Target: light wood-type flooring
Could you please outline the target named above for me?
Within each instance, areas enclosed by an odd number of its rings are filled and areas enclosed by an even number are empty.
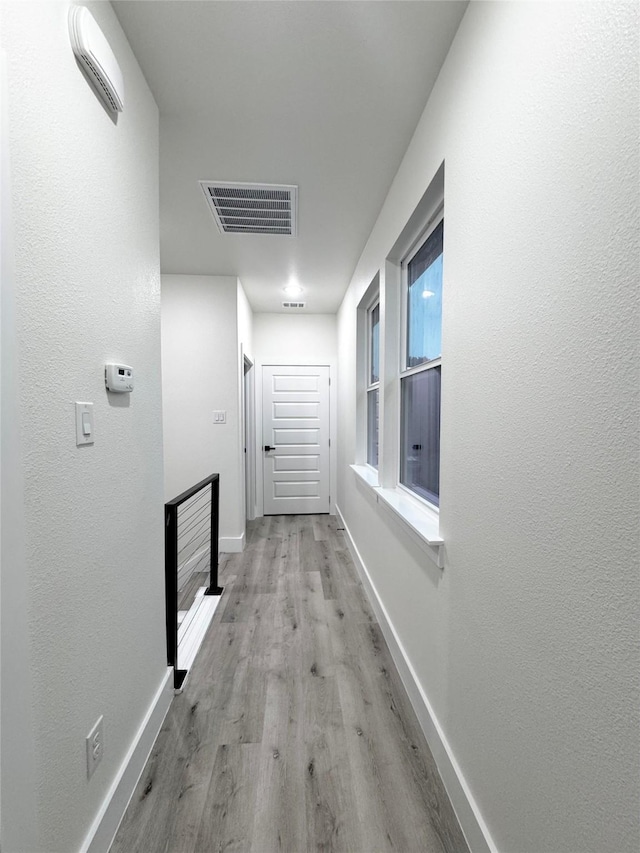
[[[113,844],[110,853],[301,853],[308,851],[353,851],[357,853],[469,853],[430,753],[359,580],[334,516],[270,516],[250,524],[246,552],[222,557],[220,579],[226,590],[182,694],[176,696]]]

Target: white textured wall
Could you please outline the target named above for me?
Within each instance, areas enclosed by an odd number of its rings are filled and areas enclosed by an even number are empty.
[[[16,339],[9,354],[19,380],[16,411],[23,447],[3,432],[3,453],[17,451],[24,483],[24,566],[3,564],[3,608],[23,608],[24,634],[18,638],[29,670],[16,678],[30,680],[33,692],[33,723],[3,717],[2,740],[15,742],[9,757],[20,783],[37,795],[34,810],[11,789],[12,766],[3,759],[2,848],[6,853],[28,850],[66,853],[78,849],[105,796],[166,671],[164,612],[160,352],[160,288],[158,235],[158,116],[156,106],[109,4],[88,3],[110,41],[124,72],[127,108],[115,125],[76,66],[69,43],[67,2],[2,3],[2,45],[7,57],[15,264]],[[123,360],[136,368],[136,389],[131,397],[107,398],[102,371],[106,360]],[[100,714],[104,715],[105,754],[91,781],[86,778],[85,737]],[[95,445],[75,447],[74,403],[77,399],[95,403]],[[17,745],[34,743],[35,770],[26,780]],[[21,570],[29,598],[26,606],[10,579]],[[31,838],[23,833],[28,820]]]
[[[253,312],[242,285],[239,279],[237,281],[237,307],[238,317],[237,321],[239,342],[242,343],[243,354],[253,361]]]
[[[24,482],[19,423],[14,413],[19,410],[20,390],[16,360],[17,346],[15,316],[15,263],[9,151],[8,93],[5,50],[0,53],[0,126],[1,166],[0,183],[1,205],[0,211],[1,353],[1,479],[0,654],[0,671],[2,684],[0,711],[0,813],[1,842],[5,849],[12,850],[20,844],[27,850],[37,847],[37,828],[33,817],[36,811],[35,733],[33,719],[33,691],[28,621],[29,586],[27,577],[24,535]]]
[[[256,376],[256,475],[258,512],[262,513],[263,501],[263,479],[262,392],[262,365],[329,365],[332,382],[330,397],[330,432],[332,448],[330,459],[330,481],[331,513],[335,511],[335,500],[337,469],[336,437],[337,433],[337,315],[321,314],[306,314],[256,313],[254,317],[253,336],[255,356],[258,368]]]
[[[165,493],[168,500],[215,471],[220,474],[220,533],[222,550],[232,548],[234,541],[240,548],[245,526],[243,503],[243,474],[240,397],[240,345],[238,325],[239,285],[236,277],[214,276],[162,275],[162,348],[165,475]],[[243,304],[243,334],[250,336],[250,309]],[[226,424],[213,424],[214,410],[226,410]]]
[[[633,4],[471,3],[359,264],[339,316],[340,392],[339,505],[499,850],[508,853],[633,853],[639,845],[638,592],[638,9]],[[446,565],[442,574],[406,542],[356,485],[348,465],[355,458],[355,317],[357,304],[443,160],[445,164],[445,252],[441,496],[441,528],[446,544]]]
[[[325,314],[302,314],[294,315],[278,313],[256,313],[254,317],[254,347],[257,359],[263,364],[328,364],[336,359],[337,337],[336,316]]]

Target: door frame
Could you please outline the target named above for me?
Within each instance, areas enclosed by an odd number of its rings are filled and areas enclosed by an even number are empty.
[[[255,442],[254,446],[256,483],[256,517],[264,517],[264,490],[263,443],[262,439],[263,419],[262,403],[263,393],[263,367],[328,367],[330,380],[329,397],[329,433],[330,437],[329,492],[330,496],[329,513],[335,515],[337,476],[337,384],[336,380],[337,368],[336,361],[332,360],[268,361],[263,363],[258,361],[254,364],[255,384]],[[259,459],[261,464],[256,464]]]
[[[256,516],[256,466],[255,443],[256,420],[255,413],[255,363],[243,352],[242,374],[241,405],[242,416],[241,439],[244,450],[243,457],[243,478],[244,512],[245,520],[253,520]]]

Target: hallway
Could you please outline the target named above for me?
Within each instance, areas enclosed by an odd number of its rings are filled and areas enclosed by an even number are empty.
[[[297,853],[305,850],[422,853],[465,853],[467,847],[414,714],[359,581],[335,516],[269,516],[250,523],[248,544],[244,554],[227,555],[219,573],[226,592],[182,694],[176,696],[111,849],[112,853],[202,853],[216,850]]]

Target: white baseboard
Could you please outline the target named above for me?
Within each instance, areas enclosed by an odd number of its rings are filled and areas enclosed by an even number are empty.
[[[498,853],[498,849],[493,841],[478,807],[428,699],[374,585],[342,514],[336,505],[336,514],[345,532],[348,546],[358,572],[412,705],[431,751],[465,837],[472,853]]]
[[[80,849],[80,853],[107,853],[130,801],[173,698],[173,667],[166,672],[121,766]]]
[[[235,537],[219,537],[219,552],[226,553],[243,553],[245,546],[245,533],[243,532],[241,536]]]

